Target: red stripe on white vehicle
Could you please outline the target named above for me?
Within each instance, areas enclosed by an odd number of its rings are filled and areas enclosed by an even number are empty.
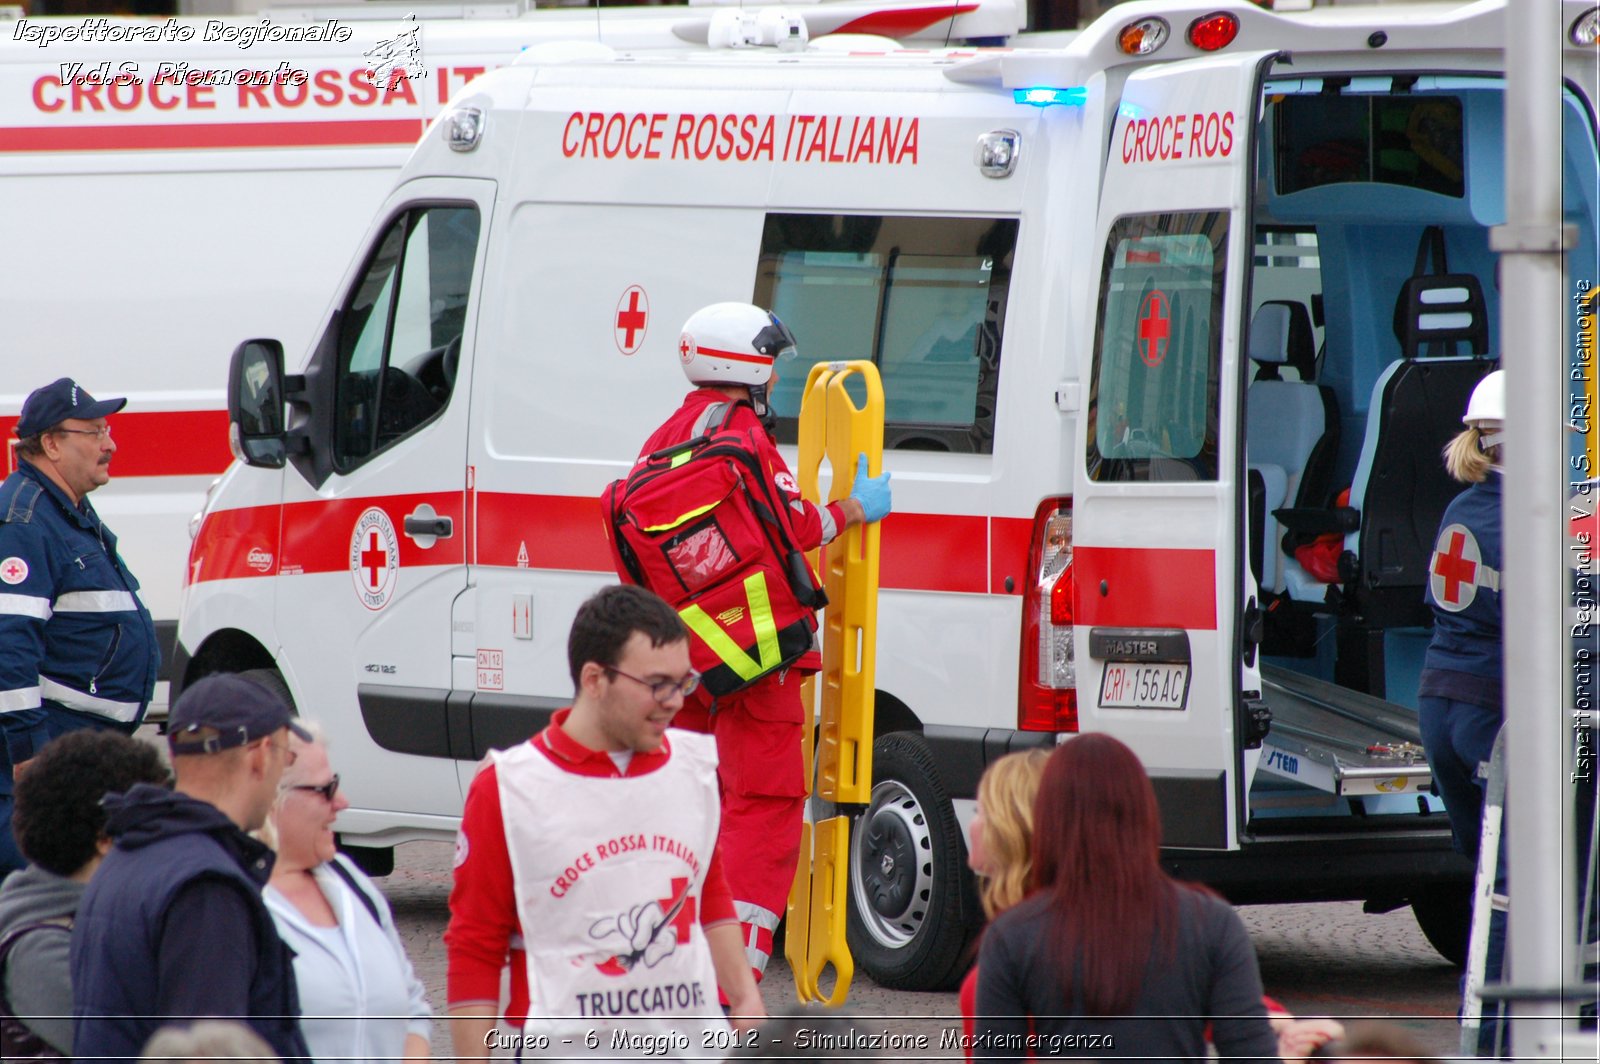
[[[830,32],[877,35],[894,38],[906,37],[944,20],[979,10],[979,3],[896,9],[870,13],[845,23]],[[808,25],[811,12],[807,11]]]
[[[175,123],[163,125],[24,127],[0,127],[0,152],[99,151],[170,149],[203,149],[369,146],[414,146],[427,126],[423,119],[407,118],[335,121],[222,123]]]
[[[464,565],[469,528],[475,531],[474,557],[483,565],[516,568],[520,551],[527,550],[527,568],[557,571],[612,573],[598,498],[487,492],[475,492],[476,506],[469,526],[460,493],[300,502],[283,507],[281,549],[277,537],[278,507],[269,506],[211,512],[202,524],[191,553],[190,580],[196,582],[263,575],[260,553],[251,558],[252,549],[275,555],[269,572],[288,574],[343,572],[349,567],[348,538],[355,521],[369,506],[381,506],[399,529],[406,514],[427,502],[441,515],[456,517],[458,533],[425,551],[401,536],[401,566]],[[990,588],[989,519],[984,516],[894,513],[884,522],[880,585],[887,589],[979,594],[1002,591],[1004,579]],[[1026,537],[1011,536],[1009,532],[997,539],[994,571],[1016,576],[1024,566]]]
[[[1118,627],[1167,627],[1209,632],[1218,628],[1215,581],[1215,551],[1203,549],[1105,547],[1080,545],[1074,547],[1073,564],[1076,587],[1075,616],[1076,624]]]
[[[226,470],[232,459],[228,443],[228,419],[225,410],[145,411],[124,410],[108,419],[117,448],[110,467],[112,477],[190,476],[219,475]],[[0,438],[11,439],[18,419],[16,415],[0,416]]]

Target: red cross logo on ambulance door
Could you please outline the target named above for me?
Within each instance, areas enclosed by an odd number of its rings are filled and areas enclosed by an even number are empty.
[[[1165,294],[1160,289],[1153,289],[1145,297],[1140,308],[1137,330],[1140,358],[1151,368],[1158,368],[1165,359],[1170,341],[1171,325],[1169,302]]]
[[[1451,524],[1441,530],[1429,566],[1430,591],[1435,602],[1441,608],[1450,612],[1459,612],[1470,606],[1475,597],[1479,586],[1484,585],[1483,575],[1487,567],[1483,566],[1478,545],[1470,530],[1459,524]]]
[[[366,608],[379,611],[386,606],[393,596],[396,587],[399,564],[399,546],[394,527],[385,511],[378,507],[370,507],[360,515],[352,532],[349,551],[349,565],[358,597]]]
[[[618,303],[614,328],[617,347],[625,355],[633,355],[641,346],[647,330],[649,309],[647,296],[641,286],[633,285],[626,289]]]

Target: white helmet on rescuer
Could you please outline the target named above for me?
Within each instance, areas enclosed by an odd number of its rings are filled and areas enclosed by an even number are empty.
[[[689,381],[702,386],[741,386],[749,388],[754,411],[765,421],[770,419],[765,390],[773,375],[775,361],[781,357],[794,357],[797,343],[789,329],[771,312],[747,303],[725,302],[709,305],[694,313],[684,324],[678,347],[681,364]]]
[[[1462,422],[1469,427],[1478,429],[1482,447],[1494,446],[1502,441],[1506,407],[1505,396],[1505,375],[1503,370],[1495,370],[1481,379],[1472,392]]]

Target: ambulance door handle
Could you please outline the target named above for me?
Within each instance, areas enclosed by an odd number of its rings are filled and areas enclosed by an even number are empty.
[[[405,535],[413,539],[419,547],[427,548],[433,546],[438,538],[450,538],[453,534],[453,520],[448,516],[438,515],[429,504],[422,504],[412,513],[405,516],[403,520],[403,530]]]

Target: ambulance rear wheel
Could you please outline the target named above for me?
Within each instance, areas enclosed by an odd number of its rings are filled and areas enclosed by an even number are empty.
[[[960,826],[924,740],[912,733],[892,733],[876,740],[873,756],[874,785],[868,809],[857,818],[852,828],[847,938],[856,965],[879,985],[893,989],[933,991],[954,988],[966,969],[971,939],[979,924],[975,891],[967,868]]]
[[[1412,897],[1411,904],[1416,921],[1429,942],[1441,956],[1458,967],[1465,967],[1472,914],[1472,899],[1470,883],[1458,886],[1434,887]]]

